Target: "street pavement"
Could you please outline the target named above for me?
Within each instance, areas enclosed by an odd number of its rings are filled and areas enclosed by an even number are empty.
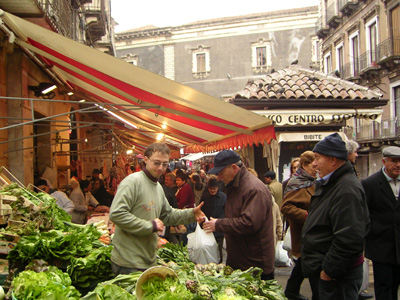
[[[276,267],[275,270],[275,278],[283,288],[284,289],[285,289],[287,281],[291,273],[292,267]],[[302,284],[300,293],[305,296],[310,300],[311,300],[312,294],[308,279],[305,279]],[[368,291],[374,295],[373,282],[371,279],[370,281]],[[373,300],[376,298],[374,297],[373,298],[369,298]],[[399,294],[399,300],[400,298],[400,292]],[[371,275],[370,278],[372,277]]]

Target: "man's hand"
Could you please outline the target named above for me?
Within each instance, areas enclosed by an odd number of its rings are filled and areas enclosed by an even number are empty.
[[[201,211],[201,208],[204,204],[204,202],[201,202],[199,205],[194,208],[194,215],[196,219],[197,222],[199,223],[203,222],[205,218],[205,214]]]
[[[332,281],[333,279],[326,274],[324,270],[322,270],[320,274],[320,278],[325,281]]]
[[[204,222],[203,226],[203,230],[207,233],[210,233],[215,231],[215,224],[218,219],[215,219],[211,217],[212,218],[208,221]]]
[[[157,232],[157,234],[162,235],[164,231],[164,229],[165,227],[163,222],[158,218],[157,217],[154,221],[156,222]]]

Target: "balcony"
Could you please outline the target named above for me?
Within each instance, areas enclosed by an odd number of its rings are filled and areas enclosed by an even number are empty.
[[[69,38],[73,38],[73,18],[72,20],[73,13],[71,3],[70,1],[35,0],[37,1],[27,0],[0,0],[0,8],[8,12],[23,18],[29,18],[34,23],[47,28],[50,25],[53,30]]]
[[[91,3],[84,4],[85,12],[85,17],[86,25],[85,23],[86,31],[86,37],[92,44],[96,42],[101,40],[103,36],[107,34],[107,14],[105,8],[105,0],[92,0]]]
[[[368,142],[394,140],[400,140],[400,116],[392,119],[381,120],[381,122],[372,121],[370,124],[362,126],[358,128],[348,127],[344,128],[344,131],[348,137],[351,136],[355,136],[357,141],[362,142]]]
[[[340,24],[342,19],[340,15],[339,17],[338,6],[337,2],[330,4],[326,11],[327,19],[327,23],[330,27],[335,28]]]
[[[397,60],[400,58],[400,37],[392,37],[387,39],[378,45],[379,49],[379,53],[378,60],[379,64],[384,64],[390,61]]]
[[[379,71],[380,67],[377,62],[378,62],[378,51],[366,51],[366,52],[361,55],[360,54],[359,61],[360,71],[360,75],[367,76],[375,76],[379,75]]]
[[[342,73],[341,71],[340,77],[347,80],[353,80],[358,79],[360,71],[360,62],[359,58],[356,58],[353,62],[347,63],[347,64],[343,66]]]
[[[339,0],[339,11],[343,14],[341,15],[349,16],[355,11],[358,9],[358,0]]]
[[[319,17],[316,23],[316,27],[317,31],[316,33],[318,37],[318,38],[322,39],[329,35],[329,27],[324,24],[322,24],[322,19],[320,18]]]

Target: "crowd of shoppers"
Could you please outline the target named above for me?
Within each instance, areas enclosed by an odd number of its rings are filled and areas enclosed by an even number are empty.
[[[283,238],[281,212],[288,224],[291,235],[293,269],[286,285],[285,294],[289,300],[308,300],[299,291],[304,278],[309,278],[313,300],[338,299],[351,300],[373,298],[368,291],[368,257],[373,265],[375,296],[377,300],[397,299],[400,281],[400,147],[390,146],[383,149],[382,169],[360,182],[355,166],[358,144],[353,141],[345,141],[335,133],[318,142],[312,151],[306,151],[290,162],[290,177],[282,183],[277,180],[276,173],[270,170],[263,174],[264,182],[259,179],[257,173],[244,164],[240,156],[234,150],[223,150],[215,156],[213,168],[207,173],[203,170],[196,172],[179,169],[169,170],[170,152],[164,143],[153,143],[145,150],[142,168],[125,177],[120,183],[115,194],[109,192],[99,171],[94,170],[91,181],[71,180],[72,191],[69,197],[53,192],[44,181],[37,182],[42,190],[51,194],[57,199],[57,203],[72,215],[73,222],[83,223],[88,210],[101,206],[110,206],[110,220],[115,224],[114,247],[111,259],[115,274],[124,274],[154,266],[156,262],[155,251],[159,234],[170,238],[169,228],[200,222],[206,232],[212,232],[217,240],[221,262],[223,250],[226,244],[226,264],[235,269],[245,270],[251,267],[259,267],[262,271],[262,279],[273,279],[276,240]]]

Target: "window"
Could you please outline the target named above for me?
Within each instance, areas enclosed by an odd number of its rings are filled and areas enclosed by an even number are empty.
[[[342,42],[337,46],[336,47],[336,70],[338,70],[340,74],[340,77],[344,78],[344,49],[343,42]]]
[[[138,65],[138,56],[136,55],[128,54],[125,56],[120,57],[123,58],[121,59],[136,66]]]
[[[210,70],[210,47],[206,47],[202,45],[200,45],[196,48],[192,49],[192,72],[194,77],[197,78],[204,78],[209,76]]]
[[[257,67],[262,67],[266,65],[266,47],[256,47],[257,63]]]
[[[351,71],[351,76],[357,76],[359,72],[360,67],[359,62],[359,33],[358,31],[349,36],[350,53]]]
[[[373,18],[373,19],[366,23],[366,27],[367,31],[366,39],[367,45],[366,44],[368,59],[368,67],[377,67],[378,53],[378,32],[377,27],[378,21],[377,17]]]
[[[394,86],[393,92],[394,96],[392,102],[392,115],[395,119],[399,119],[400,117],[400,86],[396,86],[395,88]]]
[[[331,52],[328,52],[328,53],[324,55],[324,71],[327,75],[328,74],[332,73],[332,65]]]
[[[258,42],[252,43],[252,64],[253,72],[257,73],[264,72],[268,71],[271,67],[272,63],[271,58],[271,45],[270,41],[267,41],[262,38],[257,41]]]
[[[320,62],[320,51],[319,49],[320,45],[318,37],[312,37],[311,40],[312,57],[311,61],[311,65],[314,67],[315,67],[319,68]]]
[[[390,119],[388,120],[383,120],[384,122],[382,123],[387,123],[386,127],[386,131],[390,134],[390,137],[396,137],[400,135],[400,83],[398,80],[397,82],[393,82],[390,86],[391,90],[390,101]]]
[[[196,53],[197,68],[197,72],[205,72],[206,70],[206,64],[205,57],[205,53],[198,53],[197,55]]]

